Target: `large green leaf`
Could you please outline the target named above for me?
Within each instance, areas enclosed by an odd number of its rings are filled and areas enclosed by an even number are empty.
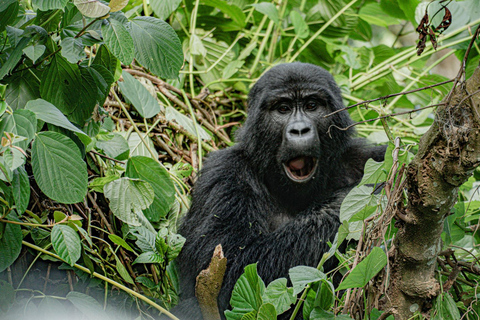
[[[107,15],[111,8],[96,0],[73,0],[74,4],[83,15],[90,18],[98,18]]]
[[[2,16],[2,19],[0,19],[0,33],[4,31],[6,26],[11,24],[16,18],[19,10],[19,1],[15,0],[8,0],[0,2],[0,16]]]
[[[344,289],[361,287],[365,286],[377,273],[383,269],[387,263],[387,256],[383,250],[378,247],[374,247],[368,256],[357,265],[348,275],[341,283],[337,290],[342,290]]]
[[[126,65],[131,64],[133,60],[135,51],[133,40],[131,36],[125,26],[119,21],[115,19],[108,19],[109,25],[106,24],[102,26],[102,35],[103,35],[105,44],[110,50],[120,61]]]
[[[79,38],[69,37],[67,37],[62,40],[61,45],[62,48],[61,51],[62,56],[66,58],[68,62],[72,63],[76,63],[81,60],[85,58],[86,58],[86,54],[84,50],[84,46],[81,39]]]
[[[140,226],[142,221],[141,215],[144,215],[141,211],[150,206],[154,198],[154,192],[150,184],[147,182],[135,179],[123,178],[112,181],[104,186],[104,191],[105,197],[109,200],[111,209],[115,216],[127,224],[134,226]]]
[[[342,0],[335,1],[325,0],[319,0],[317,4],[311,8],[307,14],[306,22],[317,22],[310,27],[314,31],[318,30],[323,24],[318,24],[318,21],[328,21],[342,9],[346,4],[346,2]],[[333,21],[332,24],[323,31],[322,36],[333,38],[341,38],[353,31],[357,24],[358,20],[356,13],[352,8],[348,8],[344,13]]]
[[[22,50],[28,58],[29,56],[29,58],[35,63],[39,57],[40,58],[43,55],[46,49],[47,48],[43,45],[37,44],[39,45],[31,45]]]
[[[67,294],[66,299],[72,303],[75,307],[75,308],[81,312],[85,315],[85,319],[97,319],[110,320],[110,318],[103,308],[95,299],[88,295],[78,292],[71,291]]]
[[[114,133],[113,135],[109,133],[110,139],[98,140],[96,142],[96,147],[103,150],[107,156],[120,160],[124,160],[128,159],[130,151],[128,144],[124,137],[118,134]],[[98,135],[101,136],[103,135]]]
[[[28,44],[31,38],[29,37],[22,37],[6,61],[5,61],[0,69],[0,80],[1,80],[13,70],[20,60],[23,54],[23,50]]]
[[[123,82],[117,82],[124,96],[132,103],[135,108],[140,114],[143,118],[150,118],[154,116],[160,112],[160,107],[157,101],[143,85],[131,75],[127,71],[123,71],[122,76],[124,80]]]
[[[36,137],[32,146],[32,164],[34,176],[37,183],[40,188],[47,196],[56,201],[63,203],[76,203],[82,201],[87,192],[88,177],[86,165],[82,158],[80,151],[74,142],[66,136],[56,132],[41,132]]]
[[[43,121],[54,125],[74,132],[82,141],[86,146],[91,142],[91,138],[85,133],[70,122],[64,115],[61,111],[49,102],[42,99],[30,100],[25,107],[28,111],[29,110],[34,113],[38,119]]]
[[[143,142],[140,136],[136,132],[132,132],[128,134],[124,131],[117,133],[126,138],[130,149],[130,157],[137,156],[144,156],[153,158],[157,159],[158,155],[153,144],[153,143],[148,135],[142,133]],[[154,154],[152,157],[152,153]]]
[[[4,271],[8,267],[15,261],[21,252],[22,242],[23,237],[20,225],[13,224],[9,223],[4,223],[0,222],[0,230],[2,230],[2,224],[3,226],[3,232],[0,236],[0,273]]]
[[[261,305],[258,311],[257,318],[257,320],[276,320],[277,318],[277,313],[275,308],[273,304],[269,303],[265,303]]]
[[[8,115],[4,116],[0,123],[0,131],[1,137],[5,137],[4,133],[7,132],[15,134],[26,138],[26,140],[14,143],[23,149],[26,150],[30,142],[34,137],[36,130],[37,120],[35,115],[32,111],[21,109],[14,111],[12,115]]]
[[[53,227],[51,234],[51,239],[53,248],[60,258],[66,262],[71,266],[73,266],[81,256],[81,243],[80,238],[76,232],[70,227],[66,225],[62,224],[58,224]]]
[[[27,208],[30,198],[30,184],[29,180],[28,175],[23,166],[16,169],[13,173],[12,186],[13,195],[17,211],[19,214],[23,214]]]
[[[65,58],[58,54],[53,57],[51,62],[45,69],[42,76],[42,80],[40,86],[40,94],[42,98],[51,103],[66,115],[72,122],[83,125],[86,119],[90,117],[97,101],[96,96],[96,86],[94,81],[85,81],[78,65],[69,63]]]
[[[326,278],[326,275],[322,272],[315,268],[307,266],[298,266],[293,268],[289,269],[289,276],[291,281],[293,285],[294,294],[295,296],[303,290],[308,284],[316,282]]]
[[[157,222],[168,213],[175,199],[175,189],[168,172],[155,160],[149,157],[135,156],[129,159],[126,170],[126,176],[133,178],[138,178],[148,182],[153,188],[155,196],[152,205],[145,210],[145,214],[148,219],[152,221]]]
[[[386,178],[386,174],[383,170],[384,166],[384,162],[377,162],[372,159],[368,159],[365,165],[364,174],[361,182],[360,182],[359,186],[366,184],[374,184],[378,183],[382,181]]]
[[[356,187],[351,190],[342,203],[340,210],[340,221],[348,220],[356,214],[365,210],[370,210],[369,206],[370,207],[376,206],[378,199],[379,195],[372,194],[372,187],[361,185],[363,186]]]
[[[290,20],[291,20],[294,27],[295,33],[299,38],[303,39],[309,36],[309,29],[307,24],[301,14],[296,11],[291,10],[290,15]]]
[[[3,280],[0,280],[0,311],[7,312],[13,304],[15,300],[15,295],[16,295],[15,291],[10,283]]]
[[[182,1],[183,0],[151,0],[150,5],[152,9],[157,17],[163,20],[166,20],[170,15],[179,5]]]
[[[197,130],[199,133],[200,139],[205,140],[211,140],[210,136],[198,123],[194,123],[190,118],[176,110],[174,107],[169,106],[166,108],[165,117],[170,121],[174,121],[176,122],[185,129],[195,136],[197,136]]]
[[[180,41],[177,35],[171,26],[164,21],[151,17],[141,17],[132,18],[130,32],[134,41],[135,49],[135,56],[138,61],[157,75],[164,78],[173,79],[177,77],[180,69],[182,67],[184,58]]]
[[[452,297],[449,292],[443,292],[435,299],[434,312],[433,320],[448,320],[461,319],[461,316],[459,312],[459,309],[456,304],[454,299]]]
[[[226,1],[220,0],[201,0],[205,5],[210,6],[219,10],[230,17],[238,28],[240,29],[244,27],[246,23],[246,17],[242,10],[234,4],[230,4]]]
[[[252,5],[258,12],[263,13],[263,14],[268,16],[270,20],[274,21],[275,23],[279,23],[279,14],[275,4],[268,2],[259,2],[261,3],[252,4]]]

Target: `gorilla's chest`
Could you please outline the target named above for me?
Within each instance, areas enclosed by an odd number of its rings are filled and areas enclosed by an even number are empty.
[[[268,217],[268,221],[269,231],[272,232],[282,227],[292,220],[294,218],[293,217],[284,212],[280,212],[275,214]]]

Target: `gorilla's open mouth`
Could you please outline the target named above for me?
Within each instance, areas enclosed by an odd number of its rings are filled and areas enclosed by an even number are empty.
[[[289,178],[295,182],[306,182],[312,178],[316,170],[317,166],[317,159],[309,156],[300,156],[302,157],[297,157],[290,160],[283,164],[286,173]]]

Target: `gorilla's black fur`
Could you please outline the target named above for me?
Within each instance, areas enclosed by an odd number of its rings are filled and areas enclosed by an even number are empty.
[[[194,293],[195,280],[200,271],[208,266],[214,247],[221,243],[228,262],[223,285],[218,301],[221,314],[229,307],[229,299],[235,283],[246,265],[257,262],[258,272],[266,284],[280,277],[287,277],[289,268],[299,265],[316,266],[324,253],[329,249],[326,241],[332,241],[339,227],[339,208],[344,197],[361,179],[365,162],[369,157],[381,162],[384,155],[385,147],[367,147],[363,139],[353,139],[354,129],[343,131],[334,128],[327,134],[331,124],[343,129],[352,123],[346,110],[328,118],[322,116],[344,107],[340,91],[331,75],[321,67],[302,63],[277,65],[259,79],[250,92],[248,118],[238,136],[238,142],[235,146],[214,153],[209,156],[194,188],[192,205],[181,226],[180,233],[187,239],[180,255],[181,304],[172,311],[182,319],[202,319]],[[333,268],[336,262],[331,259],[324,267],[327,271]]]

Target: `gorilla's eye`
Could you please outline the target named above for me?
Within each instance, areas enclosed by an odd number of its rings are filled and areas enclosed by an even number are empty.
[[[314,102],[308,102],[305,107],[306,110],[311,111],[315,110],[317,108],[317,104]]]
[[[278,105],[277,110],[278,112],[283,114],[287,113],[291,110],[289,106],[284,104],[283,104],[279,106]]]

